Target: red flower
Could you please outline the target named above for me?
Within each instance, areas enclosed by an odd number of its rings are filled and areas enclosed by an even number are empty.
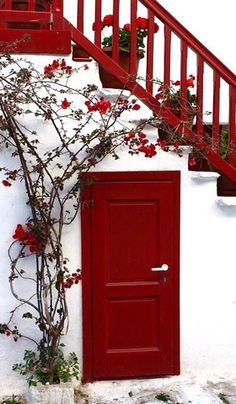
[[[135,104],[132,108],[134,110],[139,110],[141,108],[139,104]]]
[[[131,24],[128,23],[124,25],[123,28],[125,30],[129,32],[131,32]]]
[[[191,158],[190,160],[189,158],[189,166],[192,167],[196,165],[196,161],[195,158]]]
[[[29,224],[25,225],[27,226],[27,230],[25,230],[21,224],[18,224],[15,230],[15,232],[13,236],[13,239],[18,240],[22,246],[23,245],[28,246],[31,253],[40,253],[40,251],[42,251],[43,246],[42,244],[36,237],[32,232],[31,228]]]
[[[72,72],[72,67],[70,66],[66,66],[65,70],[67,74],[71,74]]]
[[[60,70],[64,73],[65,71],[67,74],[71,74],[72,72],[72,68],[71,66],[67,66],[66,63],[65,59],[62,59],[61,63],[59,60],[53,60],[52,64],[48,64],[48,65],[44,67],[44,74],[50,78],[54,77],[54,72],[58,70]]]
[[[114,19],[113,15],[106,15],[103,19],[102,24],[102,28],[106,27],[113,26],[114,20]]]
[[[146,138],[146,134],[142,133],[144,132],[140,132],[139,131],[138,136],[140,139],[145,139]]]
[[[136,20],[137,28],[140,29],[147,29],[148,27],[148,19],[142,17],[138,17]]]
[[[86,101],[85,104],[87,107],[89,112],[99,111],[101,114],[105,114],[107,111],[111,106],[111,104],[109,100],[107,100],[103,97],[101,97],[100,100],[95,103],[92,104],[91,101]]]
[[[124,137],[124,141],[128,142],[130,140],[135,137],[135,134],[131,132],[129,134]]]
[[[166,141],[164,140],[159,140],[158,138],[157,145],[163,149],[166,147]]]
[[[7,336],[11,336],[11,332],[10,331],[6,331],[5,334]]]
[[[67,278],[65,282],[62,282],[62,283],[65,289],[66,288],[71,288],[71,286],[75,285],[73,284],[78,284],[81,280],[82,278],[79,268],[76,273],[72,273],[72,275],[68,277]]]
[[[187,79],[186,83],[188,87],[194,87],[194,83],[195,77],[191,75],[189,79]]]
[[[61,108],[63,109],[67,109],[69,106],[70,108],[71,102],[69,102],[65,97],[64,99],[61,103]]]
[[[59,66],[59,61],[57,60],[53,60],[52,65],[51,64],[52,69],[56,69],[59,68],[60,64]]]
[[[85,104],[87,107],[89,112],[97,111],[97,107],[96,104],[92,104],[91,101],[86,101]]]
[[[155,145],[151,143],[150,145],[145,145],[147,146],[141,145],[138,149],[139,151],[144,153],[145,155],[145,157],[149,157],[150,158],[156,155],[157,153],[155,147]]]
[[[158,24],[154,23],[154,33],[157,33],[159,29],[159,28]]]
[[[2,183],[5,187],[10,187],[12,185],[9,181],[5,180],[3,180]]]
[[[107,111],[111,106],[111,104],[109,100],[107,100],[103,97],[101,97],[99,102],[97,104],[98,109],[101,114],[105,114]]]
[[[179,86],[181,84],[179,80],[178,80],[175,82],[174,83],[175,86]]]
[[[66,68],[66,63],[65,59],[62,59],[60,66],[62,69]]]
[[[53,77],[53,70],[52,65],[48,64],[50,65],[48,65],[44,67],[44,75],[48,76],[49,77]]]

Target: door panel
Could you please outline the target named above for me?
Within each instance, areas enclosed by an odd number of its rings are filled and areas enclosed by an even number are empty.
[[[89,311],[84,307],[84,313],[90,316],[89,325],[84,328],[84,338],[90,338],[90,344],[86,343],[84,348],[85,378],[92,380],[134,377],[154,376],[179,373],[179,282],[178,272],[179,228],[179,174],[175,172],[163,173],[146,173],[116,173],[92,174],[95,180],[88,188],[83,198],[89,198],[92,202],[89,215],[82,211],[83,228],[89,225],[89,235],[84,238],[91,244],[83,249],[83,255],[90,255],[89,265],[83,265],[84,291],[84,306],[89,306]],[[163,263],[169,265],[168,271],[153,271],[150,269],[161,267]],[[92,353],[85,358],[89,348]],[[88,319],[84,317],[84,323],[88,324]]]

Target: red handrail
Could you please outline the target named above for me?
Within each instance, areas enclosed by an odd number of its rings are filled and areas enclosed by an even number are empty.
[[[236,85],[236,78],[234,73],[226,66],[210,51],[189,31],[176,19],[162,6],[155,0],[139,0],[142,4],[154,13],[163,23],[168,25],[172,30],[176,34],[183,40],[185,40],[189,47],[190,47],[198,54],[203,57],[204,61],[206,62],[222,76],[229,84]]]

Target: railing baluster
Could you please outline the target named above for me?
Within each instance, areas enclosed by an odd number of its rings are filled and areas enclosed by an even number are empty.
[[[95,7],[95,29],[94,40],[95,44],[99,47],[101,47],[101,20],[102,0],[96,0]]]
[[[53,0],[52,3],[52,16],[53,20],[51,22],[53,21],[53,28],[56,29],[62,29],[63,21],[63,0]]]
[[[216,150],[219,150],[220,145],[219,143],[220,135],[219,133],[220,129],[219,120],[220,100],[220,75],[215,70],[213,80],[214,80],[213,97],[213,116],[212,137],[212,142],[215,147],[216,145]]]
[[[204,67],[204,63],[203,58],[199,55],[198,54],[197,61],[197,118],[196,123],[197,133],[199,137],[203,137],[203,110],[203,83]]]
[[[36,9],[36,5],[35,0],[28,0],[28,10],[31,11],[35,11]]]
[[[171,30],[169,26],[170,25],[165,24],[164,27],[164,83],[165,85],[169,85],[170,81],[170,72],[171,54]]]
[[[181,113],[180,118],[181,116],[181,120],[186,121],[187,119],[187,107],[188,109],[186,96],[187,94],[187,82],[186,84],[187,78],[187,62],[188,48],[186,42],[183,40],[181,40],[181,76],[180,74],[181,80],[180,93]]]
[[[113,33],[112,53],[112,59],[118,63],[119,63],[119,5],[120,1],[118,0],[113,0],[113,14],[114,18]]]
[[[146,88],[152,95],[153,91],[153,80],[152,82],[153,77],[153,73],[154,45],[154,14],[149,9],[148,14],[148,28],[147,49],[147,58],[146,79]]]
[[[137,0],[131,0],[131,26],[130,53],[130,74],[135,74],[137,69],[137,31],[136,27],[137,9]]]
[[[12,9],[12,0],[5,0],[5,9]]]
[[[229,129],[228,127],[229,133],[229,141],[230,147],[232,147],[236,153],[236,89],[231,84],[229,87]]]
[[[84,0],[78,0],[77,15],[77,28],[82,32],[84,32]]]

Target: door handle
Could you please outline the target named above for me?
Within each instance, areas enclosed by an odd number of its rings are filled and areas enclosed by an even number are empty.
[[[155,272],[168,271],[168,264],[164,264],[160,267],[155,267],[151,268],[151,271]]]

